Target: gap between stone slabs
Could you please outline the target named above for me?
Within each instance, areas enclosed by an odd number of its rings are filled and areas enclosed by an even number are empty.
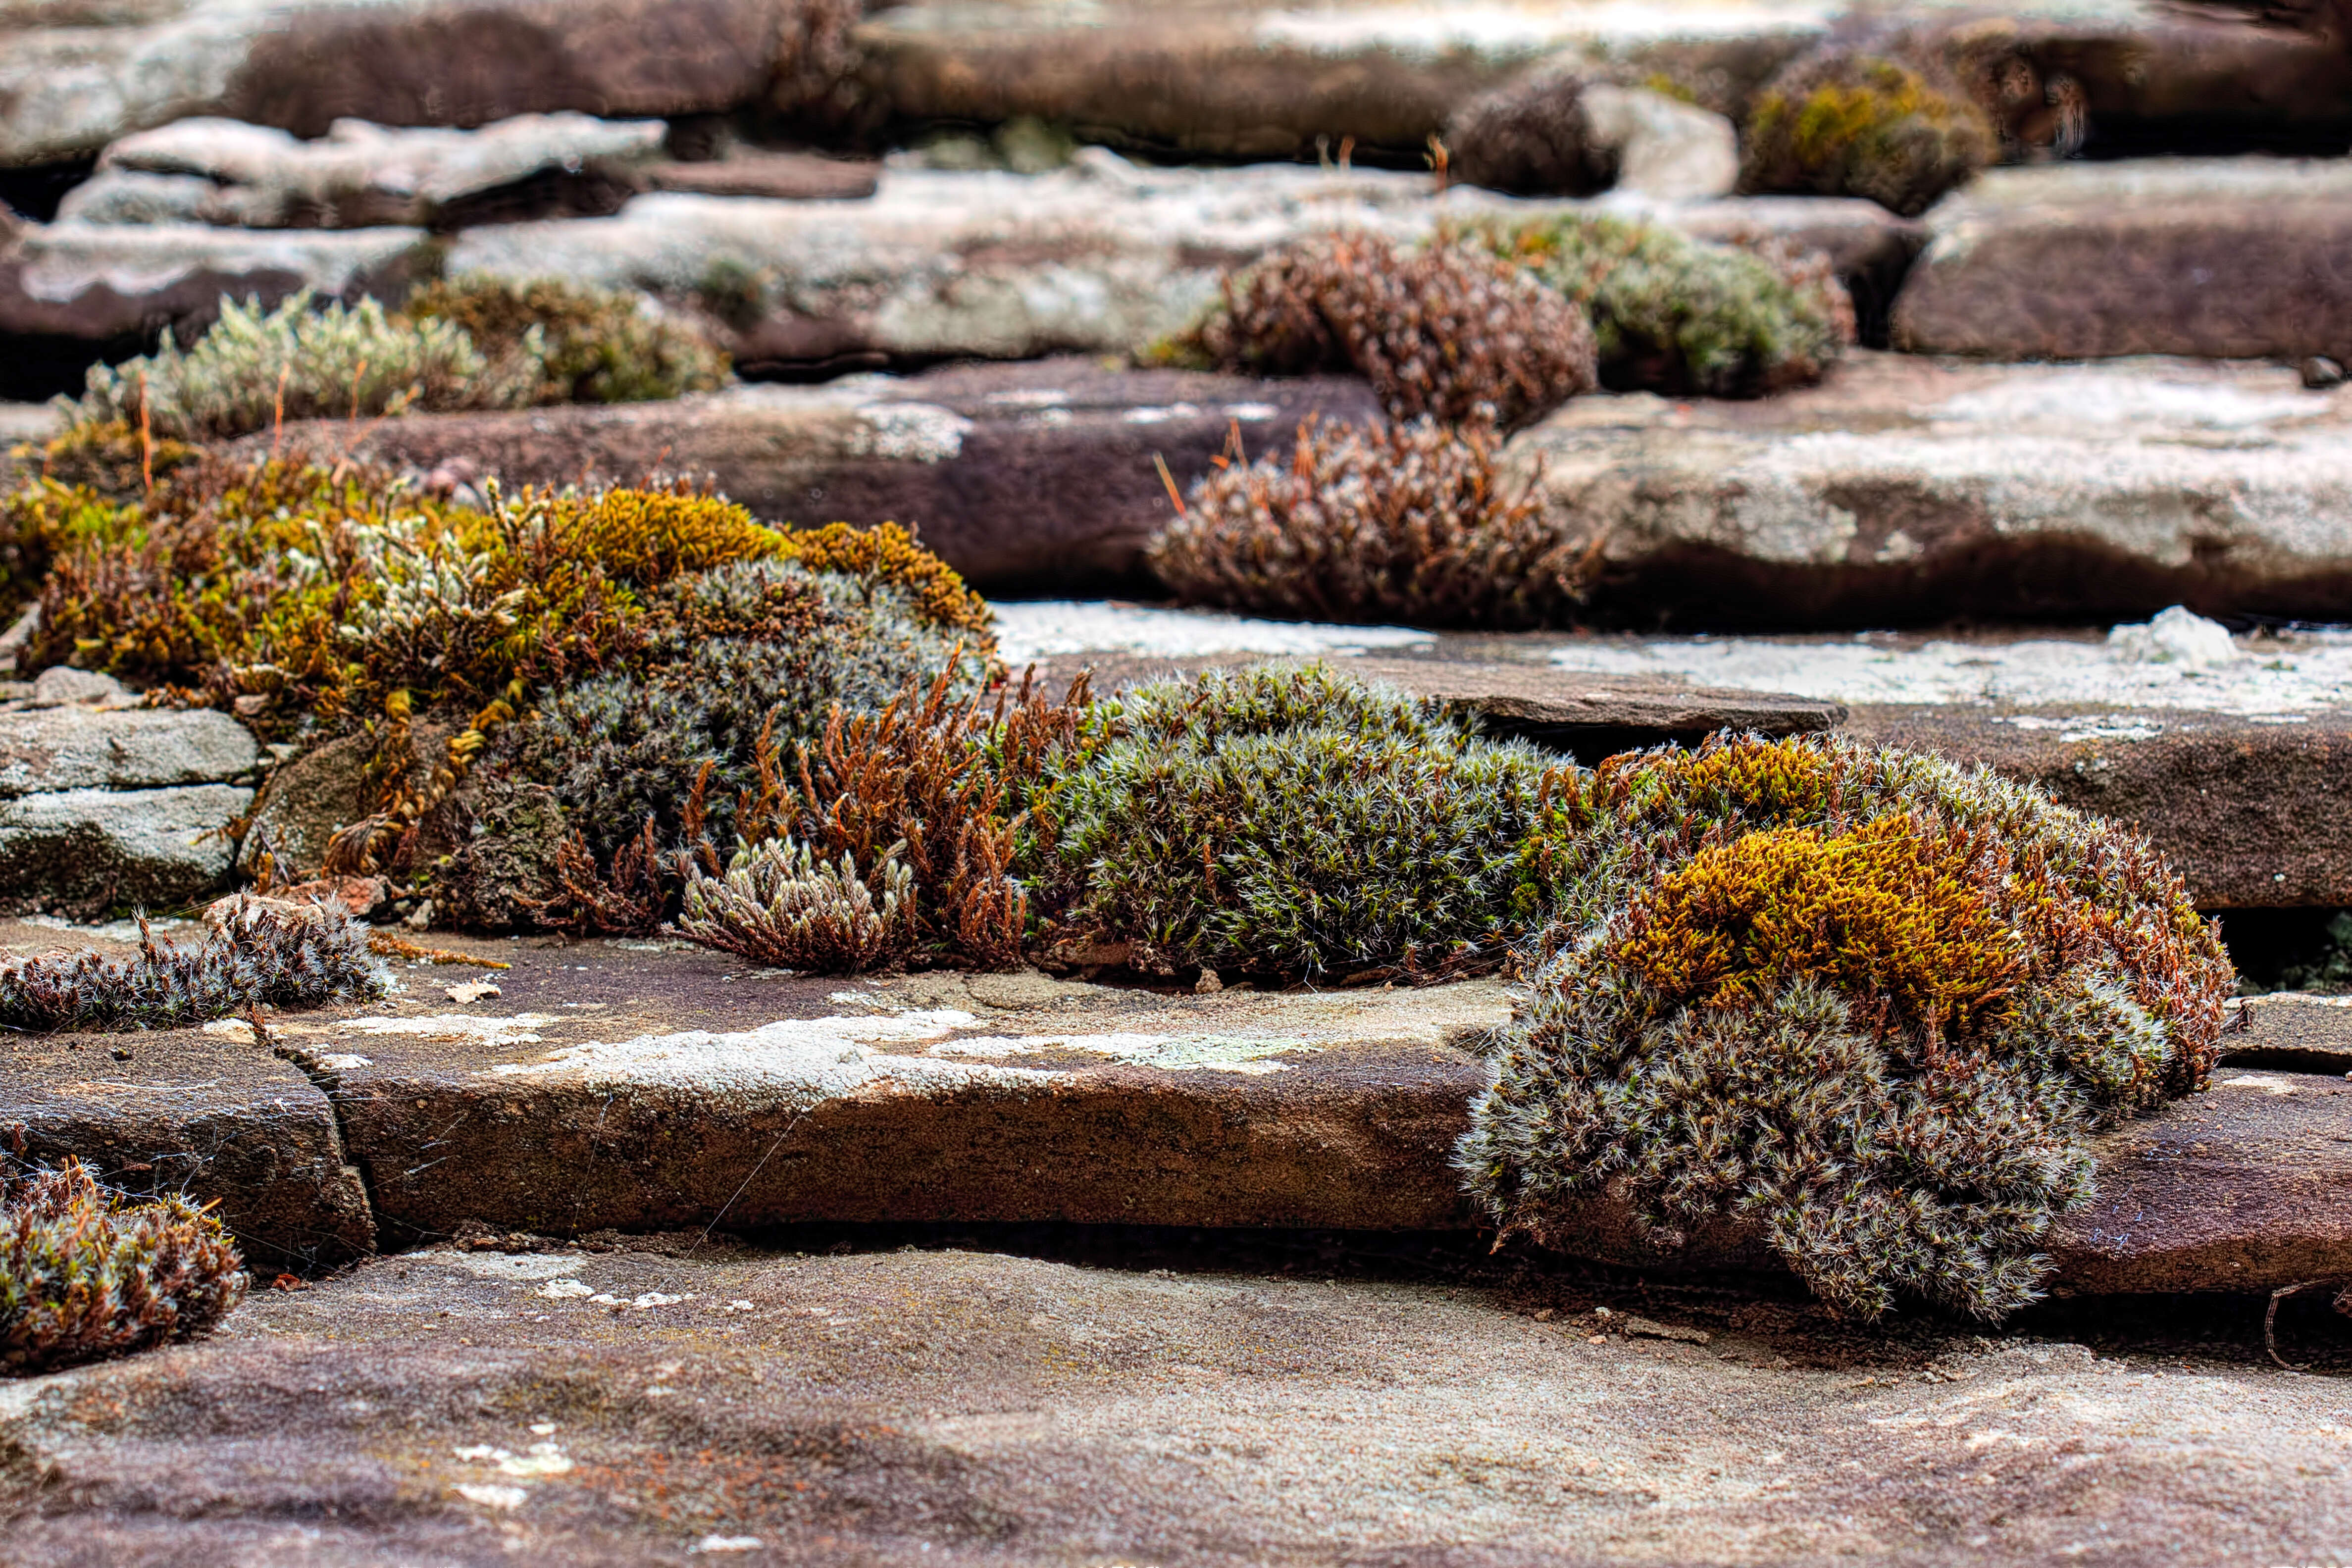
[[[512,961],[496,999],[449,1000],[456,969],[407,967],[387,1003],[273,1019],[274,1061],[234,1028],[12,1040],[0,1065],[0,1126],[23,1125],[31,1158],[81,1154],[110,1177],[216,1197],[260,1269],[429,1243],[472,1226],[559,1234],[709,1228],[740,1232],[795,1222],[1058,1222],[1393,1230],[1472,1227],[1449,1156],[1487,1071],[1474,1047],[1507,1014],[1504,988],[1488,980],[1416,989],[1173,994],[1015,975],[926,974],[875,982],[792,977],[666,943],[477,943]],[[2248,1064],[2224,1064],[2210,1092],[2102,1138],[2099,1199],[2053,1234],[2053,1289],[2072,1292],[2254,1291],[2352,1271],[2352,1082],[2260,1064],[2334,1061],[2335,1009],[2306,999],[2261,998],[2245,1010]],[[1638,1239],[1622,1207],[1597,1195],[1575,1254],[1634,1268],[1777,1269],[1758,1243],[1720,1231],[1667,1256]]]

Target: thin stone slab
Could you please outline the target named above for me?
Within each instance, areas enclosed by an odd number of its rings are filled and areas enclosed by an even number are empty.
[[[1050,1220],[1196,1225],[1458,1227],[1467,1218],[1446,1155],[1486,1070],[1453,1044],[1501,1020],[1501,993],[1491,986],[1297,996],[1161,994],[1018,976],[929,975],[883,984],[778,977],[719,954],[647,952],[620,942],[576,947],[493,945],[517,967],[491,977],[502,995],[472,1007],[445,999],[450,970],[406,970],[408,994],[394,1008],[286,1019],[273,1034],[332,1092],[389,1245],[430,1240],[468,1223],[562,1233],[818,1220]]]
[[[261,756],[253,735],[228,715],[212,710],[94,710],[75,706],[0,706],[0,798],[72,789],[132,789],[183,785],[251,780]]]
[[[2305,1073],[2332,1074],[2352,1079],[2352,997],[2284,993],[2243,999],[2236,1024],[2226,1039],[2231,1061],[2246,1066]]]
[[[1929,243],[1895,300],[1892,330],[1896,347],[1921,353],[1963,353],[1998,359],[2084,359],[2153,353],[2237,359],[2342,355],[2352,334],[2352,174],[2340,160],[2288,161],[2250,158],[2078,163],[1993,171],[1948,198],[1928,215]]]
[[[1702,629],[1879,627],[1966,617],[2052,622],[2136,619],[2179,602],[2208,614],[2249,613],[2331,621],[2352,591],[2352,551],[2337,521],[2352,506],[2352,396],[2305,390],[2292,368],[2157,360],[2109,365],[1969,365],[1864,352],[1852,355],[1820,386],[1750,402],[1668,401],[1647,394],[1579,398],[1509,443],[1507,457],[1538,487],[1558,531],[1591,545],[1600,562],[1591,601],[1596,617]]]
[[[1657,1293],[1478,1272],[1476,1261],[1339,1237],[1287,1256],[1196,1246],[1056,1256],[1018,1238],[978,1237],[918,1250],[751,1251],[680,1237],[666,1252],[429,1251],[378,1260],[298,1292],[256,1294],[208,1342],[0,1386],[0,1491],[15,1563],[256,1562],[300,1551],[338,1565],[777,1561],[817,1564],[1433,1563],[1528,1568],[1567,1563],[1817,1564],[1826,1561],[2023,1568],[2082,1560],[2196,1568],[2219,1561],[2324,1563],[2352,1529],[2343,1462],[2341,1378],[2284,1375],[2242,1343],[2249,1312],[2120,1326],[2108,1320],[1985,1334],[1931,1323],[1862,1332],[1769,1297]],[[2281,1335],[2291,1357],[2331,1343],[2321,1323]]]

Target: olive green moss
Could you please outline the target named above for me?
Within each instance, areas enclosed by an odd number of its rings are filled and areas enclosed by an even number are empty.
[[[1065,930],[1129,945],[1139,966],[1171,970],[1189,966],[1320,977],[1377,971],[1428,975],[1493,965],[1516,930],[1510,908],[1518,852],[1555,761],[1528,745],[1480,739],[1399,691],[1357,682],[1318,665],[1219,673],[1138,685],[1097,706],[1089,737],[1032,808],[1051,858],[1041,869]]]
[[[1828,1302],[1867,1317],[1906,1299],[1994,1319],[2036,1298],[2050,1226],[2093,1192],[2092,1132],[2203,1086],[2214,1059],[2231,966],[2170,870],[2137,834],[2053,804],[2035,789],[1938,759],[1816,737],[1779,742],[1719,738],[1698,751],[1627,755],[1551,797],[1524,851],[1521,911],[1549,913],[1528,988],[1493,1049],[1497,1074],[1455,1156],[1470,1192],[1506,1232],[1563,1239],[1574,1236],[1598,1187],[1620,1193],[1654,1243],[1670,1250],[1694,1228],[1725,1222],[1759,1236]]]
[[[1932,78],[1913,65],[1865,52],[1839,48],[1799,61],[1767,83],[1757,98],[1743,126],[1741,188],[1746,192],[1864,196],[1905,216],[1922,212],[1947,191],[1994,160],[2000,141],[1984,110],[1954,81]]]
[[[1820,379],[1853,338],[1852,304],[1830,269],[1809,259],[1700,242],[1664,225],[1608,215],[1571,213],[1523,222],[1496,219],[1465,226],[1463,235],[1528,267],[1542,281],[1590,312],[1597,339],[1601,381],[1611,388],[1720,396],[1753,396]]]

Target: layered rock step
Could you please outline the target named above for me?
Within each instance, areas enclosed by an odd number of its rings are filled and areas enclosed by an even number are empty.
[[[2205,613],[2336,619],[2352,585],[2352,555],[2332,521],[2352,509],[2352,392],[2312,392],[2285,367],[2154,360],[2081,365],[1988,365],[1855,351],[1819,386],[1755,402],[1671,401],[1643,393],[1580,397],[1507,444],[1507,465],[1541,494],[1552,526],[1595,564],[1591,619],[1710,628],[1904,625],[1959,616],[2058,622],[2134,619],[2181,603]],[[1189,486],[1236,432],[1252,457],[1285,448],[1300,416],[1370,417],[1370,392],[1354,380],[1257,381],[1174,371],[1123,371],[1066,358],[1015,366],[967,366],[812,388],[761,387],[654,405],[428,416],[285,433],[323,453],[362,452],[428,472],[448,462],[524,484],[637,478],[657,467],[706,476],[766,519],[808,522],[900,520],[988,592],[1135,589],[1150,543],[1176,516],[1152,456]]]
[[[559,1234],[804,1223],[1037,1221],[1413,1230],[1472,1225],[1450,1155],[1489,1075],[1477,1041],[1507,1016],[1506,992],[1494,983],[1310,992],[1163,993],[1024,975],[932,974],[860,983],[749,970],[735,959],[662,943],[479,943],[480,956],[510,963],[489,993],[451,988],[451,967],[409,966],[389,1003],[270,1019],[267,1047],[226,1025],[138,1036],[56,1037],[12,1052],[0,1069],[0,1121],[24,1123],[42,1149],[79,1148],[151,1164],[189,1143],[173,1085],[213,1056],[245,1074],[298,1064],[336,1109],[341,1160],[358,1168],[383,1245],[408,1246],[470,1227]],[[2102,1291],[2254,1291],[2352,1269],[2352,1085],[2341,1076],[2224,1067],[2211,1090],[2101,1138],[2099,1203],[2063,1219],[2050,1243],[2059,1289]],[[1638,1237],[1616,1199],[1597,1190],[1571,1252],[1638,1267],[1771,1267],[1769,1257],[1748,1241],[1670,1253]],[[192,1189],[267,1213],[288,1156],[194,1172]],[[350,1189],[322,1152],[305,1166],[331,1209]]]
[[[218,711],[146,710],[109,678],[58,667],[32,682],[0,686],[0,886],[13,904],[52,902],[83,914],[129,907],[173,908],[215,890],[229,874],[239,821],[253,803],[263,756],[254,736],[234,718]]]

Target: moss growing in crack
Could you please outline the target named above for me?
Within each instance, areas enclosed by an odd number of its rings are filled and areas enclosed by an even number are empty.
[[[0,1171],[0,1368],[32,1375],[143,1350],[205,1333],[241,1300],[247,1283],[236,1249],[218,1219],[177,1195],[142,1203],[102,1188],[78,1162],[68,1160],[60,1170]]]
[[[1742,132],[1744,191],[1864,196],[1904,215],[1914,215],[1994,158],[2000,148],[1994,127],[1980,106],[1955,81],[1933,79],[1913,65],[1863,51],[1837,47],[1793,64],[1765,85],[1750,110]]]
[[[1316,667],[1259,669],[1145,684],[1097,706],[1089,734],[1034,805],[1046,862],[1040,870],[1062,930],[1132,946],[1137,965],[1171,971],[1190,965],[1294,975],[1443,974],[1491,966],[1515,933],[1510,909],[1517,851],[1555,763],[1528,745],[1480,739],[1403,694]]]
[[[1549,286],[1591,312],[1601,381],[1611,387],[1717,396],[1752,396],[1819,379],[1854,338],[1852,301],[1825,264],[1768,244],[1751,248],[1703,243],[1661,225],[1601,214],[1567,214],[1532,221],[1493,220],[1465,226],[1461,235],[1527,267]]]
[[[1937,759],[1824,739],[1747,740],[1624,757],[1551,794],[1524,851],[1521,910],[1551,909],[1528,988],[1495,1047],[1498,1076],[1456,1154],[1469,1189],[1507,1232],[1571,1235],[1595,1188],[1616,1189],[1656,1242],[1673,1247],[1694,1227],[1723,1221],[1753,1228],[1828,1302],[1870,1317],[1907,1298],[1994,1319],[2033,1299],[2046,1262],[2036,1251],[2053,1220],[2092,1191],[2091,1132],[2201,1086],[2214,1060],[2231,966],[2174,874],[2137,834],[2054,805],[2034,789]]]

